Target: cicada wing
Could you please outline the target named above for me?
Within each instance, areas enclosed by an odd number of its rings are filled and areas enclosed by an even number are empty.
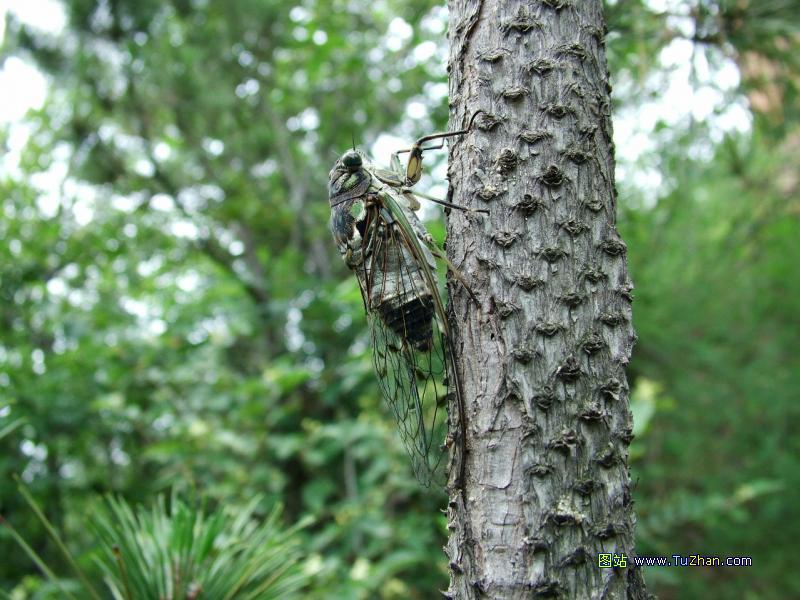
[[[452,344],[452,338],[442,293],[440,292],[435,272],[434,256],[440,259],[462,283],[473,298],[474,296],[461,275],[450,262],[443,251],[436,246],[422,224],[411,210],[407,210],[395,200],[394,196],[390,195],[383,200],[397,224],[395,232],[414,259],[414,264],[418,266],[431,293],[432,305],[434,315],[433,326],[433,335],[434,345],[431,353],[438,372],[438,381],[443,381],[450,410],[450,421],[451,431],[457,432],[458,450],[453,454],[451,466],[457,464],[454,482],[459,486],[463,485],[465,474],[466,445],[466,404],[455,360]]]
[[[442,416],[444,412],[439,395],[445,386],[440,372],[430,366],[435,349],[423,352],[413,348],[394,331],[387,326],[378,314],[369,314],[373,347],[373,360],[382,396],[395,420],[398,434],[410,458],[415,476],[423,485],[428,486],[433,482],[441,483],[438,468],[442,460],[446,423]]]
[[[447,426],[444,407],[452,376],[442,313],[439,309],[443,305],[436,279],[425,256],[408,240],[408,234],[413,232],[396,221],[376,223],[370,256],[359,275],[372,335],[374,365],[382,395],[396,420],[398,433],[411,459],[416,477],[423,485],[444,482],[438,471],[442,459]]]

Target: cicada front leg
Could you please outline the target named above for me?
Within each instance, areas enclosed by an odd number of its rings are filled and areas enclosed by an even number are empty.
[[[420,138],[409,148],[400,150],[393,155],[393,170],[399,167],[401,170],[399,154],[409,153],[405,173],[405,183],[406,187],[410,187],[416,184],[420,180],[422,173],[423,152],[429,150],[439,149],[443,148],[445,138],[463,135],[469,132],[469,129],[459,131],[434,134]],[[425,146],[424,144],[433,140],[441,140],[437,145]]]
[[[409,148],[398,151],[393,157],[399,167],[400,162],[398,154],[409,153],[409,157],[407,163],[405,177],[407,187],[411,187],[417,183],[421,177],[422,171],[422,156],[424,151],[443,148],[445,139],[451,137],[464,135],[470,132],[475,119],[481,111],[479,110],[474,113],[467,128],[459,131],[432,134],[419,139]],[[438,145],[425,146],[426,143],[435,140],[439,140]]]
[[[467,128],[458,131],[432,134],[419,139],[409,148],[400,150],[393,154],[390,162],[392,171],[396,173],[399,178],[404,180],[404,188],[411,188],[420,180],[422,173],[423,151],[442,149],[446,138],[464,135],[470,131],[476,116],[482,111],[477,111],[473,115]],[[485,209],[472,209],[458,205],[420,193],[413,192],[417,195],[449,208],[453,208],[470,212],[490,213]],[[407,152],[409,155],[404,175],[402,171],[402,166],[399,155]],[[438,140],[438,144],[430,145],[424,145],[434,140]]]
[[[408,150],[402,150],[392,154],[390,160],[390,169],[397,177],[399,181],[404,181],[405,177],[404,173],[404,169],[401,161],[399,155]]]

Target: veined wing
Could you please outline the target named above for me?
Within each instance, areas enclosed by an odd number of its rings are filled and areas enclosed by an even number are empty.
[[[445,404],[450,387],[455,378],[448,346],[444,308],[434,272],[431,267],[432,257],[425,249],[399,204],[382,194],[382,207],[375,207],[368,234],[371,251],[362,266],[358,277],[367,310],[373,345],[373,361],[383,397],[394,415],[400,436],[412,461],[415,474],[423,485],[429,485],[434,479],[443,456],[442,449],[446,434]]]
[[[437,472],[444,454],[443,450],[446,433],[445,404],[447,388],[444,375],[445,368],[441,360],[441,337],[429,351],[416,350],[402,339],[384,323],[378,314],[370,313],[368,319],[371,330],[373,349],[373,362],[378,378],[382,396],[395,418],[398,433],[410,458],[415,475],[422,485],[429,486],[432,481],[441,482]]]

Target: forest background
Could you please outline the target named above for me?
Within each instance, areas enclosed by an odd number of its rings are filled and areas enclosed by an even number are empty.
[[[92,577],[93,532],[85,526],[105,493],[116,493],[136,506],[170,490],[236,511],[261,494],[261,513],[280,502],[287,525],[310,515],[314,522],[299,533],[308,598],[427,598],[446,586],[444,495],[418,486],[377,394],[357,282],[345,271],[328,231],[327,172],[352,139],[386,163],[389,153],[422,134],[447,129],[447,7],[428,0],[224,1],[206,0],[50,0],[9,4],[0,31],[0,201],[0,513],[66,579],[74,576],[11,479],[17,473]],[[609,0],[607,44],[614,100],[619,222],[636,288],[633,314],[639,339],[629,371],[636,438],[631,448],[639,554],[753,556],[751,568],[647,568],[648,589],[669,598],[784,598],[800,595],[793,564],[800,532],[800,401],[800,276],[800,113],[800,3],[792,0]],[[0,588],[17,600],[60,597],[5,530],[0,528]],[[444,190],[443,152],[421,185],[440,197]],[[428,226],[441,242],[444,230],[440,211],[427,207]],[[35,106],[23,115],[26,92]]]

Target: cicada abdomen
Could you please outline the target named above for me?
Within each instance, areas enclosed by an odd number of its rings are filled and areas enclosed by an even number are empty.
[[[388,227],[384,227],[379,230],[372,250],[373,254],[368,262],[371,267],[356,271],[363,289],[369,292],[370,309],[377,311],[384,323],[402,339],[406,341],[414,348],[421,351],[426,351],[431,348],[432,325],[434,317],[433,297],[420,267],[405,244],[398,243]],[[424,259],[433,261],[432,256],[428,255]]]

